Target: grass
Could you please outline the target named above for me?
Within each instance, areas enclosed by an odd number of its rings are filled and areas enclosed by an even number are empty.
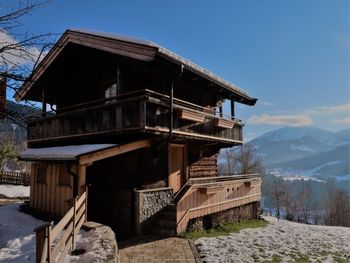
[[[190,239],[197,239],[203,237],[207,237],[226,236],[234,232],[238,232],[243,229],[250,228],[255,228],[264,227],[268,225],[269,224],[267,221],[263,220],[243,220],[245,221],[235,222],[230,222],[221,224],[215,228],[203,231],[195,231],[183,232],[179,234],[179,236]]]
[[[280,263],[281,261],[281,256],[277,255],[273,255],[272,260],[267,261],[263,261],[263,263]]]

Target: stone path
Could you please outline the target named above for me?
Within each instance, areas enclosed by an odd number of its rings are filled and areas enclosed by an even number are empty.
[[[196,263],[196,260],[188,240],[183,238],[172,237],[156,240],[151,238],[130,242],[118,244],[119,248],[120,255],[120,259],[121,263],[139,263],[143,262],[148,263],[159,262],[176,262],[183,263],[187,262]]]

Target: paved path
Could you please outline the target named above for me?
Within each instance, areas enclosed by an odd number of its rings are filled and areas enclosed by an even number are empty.
[[[187,262],[196,263],[195,256],[194,256],[190,245],[188,240],[181,238],[174,237],[161,239],[156,240],[151,238],[137,241],[118,244],[119,247],[121,263],[139,263],[143,262],[148,263],[159,262],[176,262],[183,263]]]

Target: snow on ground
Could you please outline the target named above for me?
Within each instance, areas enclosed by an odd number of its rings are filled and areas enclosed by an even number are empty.
[[[25,262],[35,262],[35,234],[32,230],[45,222],[38,220],[27,214],[19,212],[19,207],[21,203],[16,204],[11,204],[0,207],[0,262],[14,262],[18,263]]]
[[[114,234],[111,230],[106,231],[107,227],[103,226],[89,231],[85,231],[81,229],[80,233],[77,236],[76,246],[76,250],[84,249],[86,252],[78,256],[74,256],[70,255],[66,258],[66,263],[71,262],[97,263],[116,262],[112,259],[114,259],[116,247],[115,239]],[[112,234],[114,236],[109,236]]]
[[[339,262],[342,258],[343,262],[350,262],[350,228],[340,227],[320,226],[301,224],[284,220],[277,221],[275,217],[263,217],[271,223],[265,228],[246,229],[242,230],[238,233],[233,233],[228,236],[223,236],[212,238],[201,238],[195,241],[198,251],[204,262],[258,262],[269,261],[278,259],[282,262],[293,262],[298,259],[304,262]]]
[[[350,180],[350,174],[345,174],[347,175],[338,176],[334,177],[337,178],[335,179],[339,181]]]
[[[30,190],[30,186],[17,185],[1,184],[0,185],[0,195],[3,195],[9,198],[22,197],[29,197]]]
[[[282,178],[284,179],[282,180],[287,181],[313,181],[322,183],[326,183],[326,181],[317,179],[312,177],[300,176],[286,176]]]
[[[19,211],[19,206],[24,203],[18,203],[0,206],[0,262],[13,263],[22,263],[35,262],[35,237],[34,228],[46,222],[36,219],[28,214]],[[68,256],[65,262],[107,262],[108,258],[114,253],[110,250],[116,249],[111,245],[110,238],[102,231],[106,231],[102,228],[88,231],[81,230],[77,236],[76,245],[76,249],[85,249],[87,253],[77,256]]]

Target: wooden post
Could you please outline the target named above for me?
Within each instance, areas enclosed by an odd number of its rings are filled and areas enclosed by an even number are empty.
[[[45,86],[42,91],[42,117],[46,117],[46,110],[47,112],[46,105],[46,101]]]
[[[52,229],[51,223],[50,225],[46,227],[47,244],[47,255],[48,263],[52,262],[51,255],[51,227]]]
[[[47,223],[42,225],[41,225],[34,229],[34,231],[36,234],[36,262],[39,263],[50,262],[51,251],[50,246],[50,237],[51,227],[52,223]]]
[[[231,98],[231,118],[233,119],[235,116],[234,99],[235,98]]]
[[[219,116],[222,117],[223,117],[223,109],[222,105],[220,105],[219,110]]]
[[[170,99],[170,107],[169,105],[170,109],[169,114],[170,114],[169,127],[169,137],[172,137],[173,127],[173,102],[174,86],[174,82],[171,82]]]
[[[74,210],[73,215],[73,227],[72,242],[72,250],[76,249],[75,248],[75,244],[76,228],[76,205],[77,199],[75,198],[73,198],[73,209],[74,207],[73,212]]]
[[[85,223],[87,221],[87,217],[88,205],[88,186],[85,187],[86,191],[85,189],[86,194],[85,199]]]
[[[46,261],[46,259],[42,259],[42,258],[44,254],[44,246],[45,240],[46,228],[40,228],[42,229],[37,229],[36,234],[36,262],[39,263],[43,261]]]

